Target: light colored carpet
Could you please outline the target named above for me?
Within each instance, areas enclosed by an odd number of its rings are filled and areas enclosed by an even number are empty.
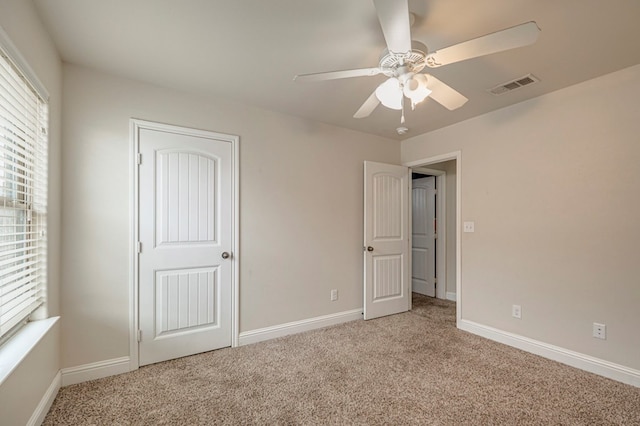
[[[44,425],[100,425],[323,424],[342,424],[523,425],[528,424],[551,425],[640,425],[640,389],[603,378],[455,329],[455,304],[415,295],[412,312],[366,321],[358,321],[233,349],[224,349],[144,367],[134,372],[62,388],[45,420]]]

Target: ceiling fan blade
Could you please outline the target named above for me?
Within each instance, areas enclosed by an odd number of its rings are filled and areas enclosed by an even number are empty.
[[[374,76],[380,74],[382,71],[378,68],[365,68],[363,69],[343,70],[339,71],[305,74],[298,75],[294,76],[294,81],[298,81],[309,82],[330,80],[366,76]]]
[[[426,62],[429,67],[433,68],[469,59],[525,46],[532,44],[537,40],[540,30],[535,21],[532,21],[502,30],[445,48],[438,50],[427,55]]]
[[[374,3],[386,42],[388,50],[392,53],[403,54],[411,51],[410,17],[409,15],[408,0],[374,0]]]
[[[454,110],[464,105],[468,100],[467,98],[452,88],[436,78],[429,74],[425,74],[427,77],[427,86],[431,91],[429,97],[442,105],[449,110]]]
[[[355,118],[364,118],[369,116],[375,109],[380,103],[376,95],[375,90],[370,96],[353,116]]]

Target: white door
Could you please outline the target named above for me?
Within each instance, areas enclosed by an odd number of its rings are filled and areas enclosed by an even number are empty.
[[[364,166],[364,320],[406,311],[410,309],[409,266],[409,170],[405,167],[365,161]]]
[[[141,244],[139,259],[139,327],[141,332],[139,347],[139,366],[224,347],[231,345],[233,251],[233,149],[231,141],[216,139],[215,134],[171,127],[171,131],[140,128],[138,135],[141,164],[139,168],[139,236]]]
[[[412,291],[418,293],[432,297],[436,297],[436,256],[435,252],[436,248],[435,240],[436,236],[435,230],[436,226],[436,192],[434,175],[412,180]]]

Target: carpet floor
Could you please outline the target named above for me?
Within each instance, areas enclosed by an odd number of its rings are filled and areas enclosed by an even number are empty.
[[[203,425],[226,424],[297,425],[333,424],[388,425],[417,424],[438,425],[640,425],[640,389],[579,370],[455,329],[455,303],[414,295],[413,311],[369,321],[357,321],[237,348],[228,348],[143,367],[133,372],[61,388],[43,424],[48,425]]]

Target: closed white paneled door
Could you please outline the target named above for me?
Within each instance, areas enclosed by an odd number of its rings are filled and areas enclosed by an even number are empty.
[[[410,296],[408,267],[409,263],[409,204],[409,170],[405,167],[365,161],[364,169],[364,320],[406,311],[409,309],[411,300]]]
[[[233,251],[233,148],[231,142],[204,135],[182,134],[171,131],[140,128],[138,132],[138,147],[140,155],[139,176],[139,216],[138,223],[140,243],[139,264],[139,366],[225,347],[231,345]]]
[[[436,224],[436,200],[435,175],[412,180],[412,291],[432,297],[436,297],[436,256],[435,252]]]

